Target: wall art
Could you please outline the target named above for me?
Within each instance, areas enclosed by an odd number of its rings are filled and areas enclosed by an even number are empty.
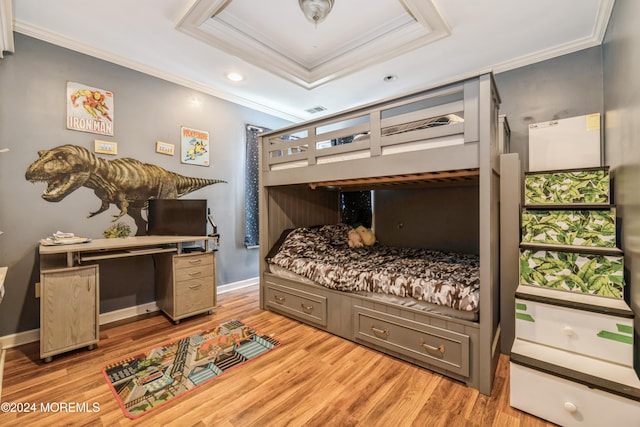
[[[115,142],[103,141],[95,139],[94,144],[94,151],[97,153],[104,154],[117,155],[117,143]]]
[[[174,155],[174,144],[167,143],[160,141],[156,141],[156,152],[161,154],[170,155]]]
[[[88,219],[108,210],[113,203],[119,210],[119,214],[111,218],[114,223],[127,214],[133,218],[138,229],[138,235],[146,233],[146,221],[143,217],[141,211],[147,208],[148,200],[152,198],[175,199],[207,186],[227,181],[186,176],[131,158],[101,159],[84,147],[73,145],[63,145],[50,149],[37,151],[38,158],[28,168],[24,176],[28,182],[48,184],[40,197],[49,202],[59,202],[79,188],[84,187],[91,189],[100,201],[97,210],[89,213]]]
[[[92,87],[79,83],[68,81],[66,94],[67,112],[67,128],[69,129],[99,134],[113,136],[114,104],[113,92],[106,90]]]
[[[181,163],[203,166],[209,166],[210,162],[209,153],[209,132],[198,130],[186,127],[181,127]]]

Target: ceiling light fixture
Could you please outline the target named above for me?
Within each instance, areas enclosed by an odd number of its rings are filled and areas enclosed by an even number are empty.
[[[232,81],[236,82],[241,81],[243,80],[243,76],[239,73],[233,72],[227,74],[227,78]]]
[[[299,0],[299,5],[306,18],[310,21],[317,25],[318,23],[323,21],[327,16],[332,9],[334,4],[334,0]]]

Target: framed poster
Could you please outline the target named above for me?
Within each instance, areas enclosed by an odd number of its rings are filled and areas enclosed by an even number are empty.
[[[186,127],[181,127],[181,163],[203,166],[209,166],[210,162],[209,155],[209,132],[198,130]]]
[[[107,90],[92,87],[79,83],[67,81],[66,101],[67,105],[67,129],[76,130],[104,135],[113,136],[113,120],[114,118],[113,93]]]

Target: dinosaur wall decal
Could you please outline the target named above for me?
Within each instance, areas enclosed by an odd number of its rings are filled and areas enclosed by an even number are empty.
[[[147,208],[149,199],[165,199],[178,198],[209,185],[227,182],[221,180],[189,177],[168,171],[158,166],[141,162],[131,158],[122,158],[111,160],[100,158],[85,148],[74,145],[62,145],[51,149],[38,151],[39,158],[28,167],[24,177],[31,183],[46,182],[47,186],[42,195],[43,199],[52,202],[58,202],[82,186],[92,189],[96,195],[102,202],[98,210],[89,214],[88,219],[107,210],[112,203],[120,209],[119,215],[114,215],[114,222],[126,214],[133,218],[138,228],[137,234],[146,234],[146,221],[142,218],[141,211]]]

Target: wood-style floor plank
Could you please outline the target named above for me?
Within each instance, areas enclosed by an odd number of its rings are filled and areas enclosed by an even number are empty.
[[[36,405],[36,412],[0,413],[0,425],[39,426],[52,425],[113,426],[342,426],[476,426],[543,427],[551,424],[509,406],[509,359],[501,355],[491,396],[485,396],[461,383],[319,330],[283,316],[259,309],[257,286],[219,295],[216,313],[184,319],[177,326],[163,315],[157,313],[102,326],[99,345],[93,351],[77,350],[54,357],[52,362],[45,364],[39,358],[39,343],[32,343],[8,350],[6,357],[2,401]],[[261,333],[272,334],[283,344],[258,358],[215,379],[135,420],[125,418],[101,372],[102,367],[135,353],[214,327],[231,319],[241,320]],[[41,404],[73,403],[99,406],[96,412],[44,412],[39,409]]]

